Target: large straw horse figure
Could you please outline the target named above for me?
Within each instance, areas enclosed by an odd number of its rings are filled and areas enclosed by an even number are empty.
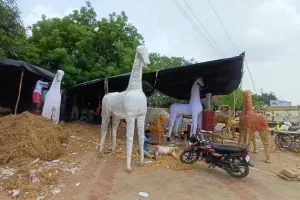
[[[194,81],[191,91],[191,95],[189,104],[184,104],[176,103],[171,105],[170,108],[170,120],[169,124],[168,141],[170,141],[170,138],[174,124],[175,123],[176,134],[175,132],[176,137],[178,137],[178,133],[177,132],[179,124],[181,121],[183,115],[192,115],[192,129],[190,133],[190,137],[196,133],[197,126],[201,128],[202,126],[202,118],[203,108],[201,102],[200,93],[200,89],[205,86],[202,78],[199,78]]]
[[[105,138],[107,133],[107,129],[110,118],[112,115],[112,151],[114,154],[116,147],[116,133],[121,119],[126,119],[127,127],[127,131],[126,135],[127,139],[127,172],[131,172],[131,158],[132,152],[135,121],[137,118],[138,133],[140,152],[140,161],[142,165],[144,162],[144,152],[143,148],[144,142],[144,127],[145,119],[147,111],[147,99],[142,89],[142,70],[143,66],[150,64],[148,50],[146,47],[141,45],[137,47],[137,50],[129,82],[127,89],[123,92],[119,93],[120,92],[109,93],[104,96],[102,102],[102,121],[101,132],[100,153],[100,157],[104,157],[103,152]]]
[[[42,116],[47,118],[51,120],[54,124],[58,124],[60,115],[61,97],[61,82],[63,78],[64,74],[64,71],[60,70],[58,70],[56,74],[49,90],[45,96],[45,100],[42,113]]]
[[[161,137],[164,138],[164,129],[162,125],[162,124],[165,125],[166,123],[166,118],[164,114],[160,114],[157,118],[156,121],[155,121],[149,125],[149,129],[152,133],[156,132],[158,135],[159,145],[160,143],[160,141]]]
[[[243,145],[247,145],[249,147],[251,141],[253,144],[254,148],[253,152],[258,153],[255,138],[255,133],[256,131],[260,133],[261,139],[264,146],[266,157],[266,158],[265,162],[269,163],[270,161],[270,133],[269,133],[267,120],[265,116],[259,113],[254,113],[253,111],[252,100],[252,96],[251,91],[248,90],[244,91],[244,101],[243,110],[239,118],[240,132],[238,143],[240,145],[243,141]]]

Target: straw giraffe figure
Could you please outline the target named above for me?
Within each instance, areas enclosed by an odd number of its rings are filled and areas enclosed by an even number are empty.
[[[163,137],[164,139],[164,129],[162,125],[162,124],[166,124],[166,119],[164,114],[160,114],[159,116],[154,123],[150,124],[149,129],[152,133],[155,132],[157,132],[158,136],[159,143],[160,145],[160,138]]]
[[[260,133],[261,139],[264,146],[266,157],[266,158],[265,162],[269,163],[270,161],[270,135],[268,129],[268,125],[267,120],[265,116],[261,114],[253,112],[252,101],[252,96],[251,91],[248,90],[244,91],[244,101],[243,110],[239,120],[240,129],[240,133],[238,143],[240,145],[243,138],[243,145],[247,145],[249,149],[251,141],[252,142],[254,147],[253,153],[258,153],[255,138],[255,133],[256,131]],[[248,138],[249,135],[249,140]]]

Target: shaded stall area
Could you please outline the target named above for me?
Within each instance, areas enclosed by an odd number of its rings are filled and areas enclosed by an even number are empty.
[[[242,76],[245,53],[239,54],[239,56],[211,61],[178,67],[160,70],[155,72],[151,72],[143,73],[142,79],[143,81],[143,89],[147,97],[150,96],[155,89],[168,96],[183,100],[189,100],[192,85],[195,80],[202,76],[206,85],[206,89],[201,93],[201,97],[204,98],[206,93],[212,93],[212,95],[227,95],[237,89],[241,82]],[[107,84],[108,92],[119,92],[123,91],[127,88],[130,76],[130,73],[120,75],[106,78],[107,79],[97,79],[76,85],[65,90],[64,91],[64,104],[63,116],[64,120],[69,120],[72,112],[72,108],[76,104],[80,111],[85,108],[88,110],[94,110],[100,105],[105,92],[104,87],[106,82]]]
[[[8,108],[11,109],[12,113],[17,113],[29,110],[31,109],[32,97],[32,93],[36,83],[37,79],[43,78],[48,81],[52,81],[55,75],[52,73],[46,70],[30,64],[26,62],[22,61],[8,59],[4,58],[0,58],[0,107]]]

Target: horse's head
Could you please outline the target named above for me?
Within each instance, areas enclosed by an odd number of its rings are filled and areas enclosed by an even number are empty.
[[[204,86],[205,85],[202,77],[201,77],[197,79],[196,79],[193,85],[197,85],[202,89]]]
[[[60,70],[58,70],[56,76],[56,80],[59,82],[61,82],[64,75],[64,71]]]
[[[140,58],[142,62],[144,67],[148,67],[146,66],[150,64],[149,55],[147,47],[143,46],[145,45],[141,45],[137,47],[137,56],[139,56],[139,58]]]

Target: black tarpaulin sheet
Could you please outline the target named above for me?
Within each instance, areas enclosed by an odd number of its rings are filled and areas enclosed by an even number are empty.
[[[159,71],[158,74],[155,86],[154,87],[158,90],[164,94],[174,98],[185,100],[189,100],[191,93],[192,84],[197,78],[202,77],[207,87],[207,89],[201,93],[201,97],[204,98],[206,93],[212,93],[212,95],[225,95],[229,94],[238,88],[242,78],[244,57],[245,55],[244,53],[238,56],[230,58],[217,60],[201,63],[180,67],[173,68]]]
[[[189,100],[193,81],[202,76],[207,87],[207,89],[201,93],[201,97],[205,98],[205,93],[209,92],[213,95],[228,95],[239,87],[242,77],[243,65],[245,53],[242,53],[241,55],[234,57],[194,64],[185,66],[166,69],[155,72],[151,72],[143,73],[143,81],[147,82],[157,90],[168,96],[179,99],[185,100]],[[117,92],[124,91],[127,87],[129,81],[130,73],[120,75],[107,78],[108,82],[109,92]],[[92,92],[103,91],[104,85],[104,79],[98,79],[90,81],[65,89],[72,93],[78,90],[87,89]]]
[[[0,58],[0,106],[13,109],[15,108],[17,99],[19,91],[20,81],[22,70],[25,72],[23,77],[21,93],[19,101],[18,112],[22,112],[31,109],[32,97],[32,93],[35,86],[37,80],[43,77],[48,81],[52,81],[55,75],[55,74],[43,69],[25,62],[23,61],[13,60],[4,58]]]
[[[1,68],[4,67],[18,68],[22,69],[22,68],[28,71],[29,72],[39,75],[39,76],[52,81],[55,75],[55,74],[52,73],[46,70],[23,61],[15,60],[4,58],[1,57],[0,60],[0,66]]]

